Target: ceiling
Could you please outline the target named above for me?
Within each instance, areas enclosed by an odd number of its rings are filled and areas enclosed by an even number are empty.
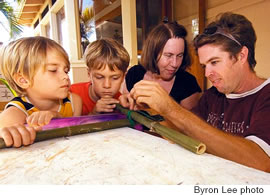
[[[18,13],[19,21],[18,21],[20,24],[30,26],[33,22],[33,21],[36,17],[40,10],[42,6],[45,2],[47,0],[22,0],[17,11]]]

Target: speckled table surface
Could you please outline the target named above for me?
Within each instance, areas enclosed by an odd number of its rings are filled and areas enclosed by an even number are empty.
[[[204,184],[270,184],[270,174],[260,171],[208,154],[197,155],[186,150],[180,146],[171,143],[161,138],[157,137],[127,127],[125,128],[114,129],[101,132],[74,136],[66,138],[60,138],[36,143],[30,146],[16,149],[12,148],[4,149],[0,150],[0,184],[191,184],[195,185]]]

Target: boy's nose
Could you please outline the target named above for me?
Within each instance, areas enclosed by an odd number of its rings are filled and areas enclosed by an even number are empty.
[[[105,79],[103,84],[104,88],[110,88],[111,86],[111,84],[110,79]]]
[[[68,73],[64,72],[63,75],[63,79],[65,79],[69,80],[69,77]]]

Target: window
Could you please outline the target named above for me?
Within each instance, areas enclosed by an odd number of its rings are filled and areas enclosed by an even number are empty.
[[[36,28],[39,24],[39,19],[37,19],[37,20],[34,24],[34,28]]]
[[[50,24],[48,21],[47,25],[45,25],[46,36],[47,38],[51,38],[50,28],[51,30],[50,25]]]
[[[172,20],[171,5],[171,1],[169,0],[146,0],[148,1],[142,0],[136,0],[136,11],[137,31],[137,40],[138,50],[140,51],[142,48],[143,43],[146,39],[149,32],[165,18],[166,18],[170,21]]]
[[[105,37],[109,37],[114,39],[118,41],[123,44],[122,25],[121,4],[121,0],[102,0],[98,1],[90,0],[80,0],[79,3],[80,22],[81,44],[82,49],[83,53],[89,43],[97,39],[100,39]]]
[[[82,51],[84,52],[88,44],[96,40],[96,33],[94,17],[94,11],[93,4],[94,4],[93,0],[83,0],[78,2],[82,4],[79,4],[80,23],[80,27],[81,43]]]
[[[199,33],[199,23],[198,18],[194,18],[196,19],[192,19],[192,33],[194,39]]]
[[[94,6],[95,16],[95,20],[97,39],[98,39],[106,37],[112,38],[123,44],[122,23],[121,4],[121,0],[104,0],[102,1],[95,1]]]
[[[57,12],[56,16],[57,15],[58,34],[59,42],[62,47],[67,51],[68,51],[68,34],[66,33],[65,32],[67,28],[66,24],[65,13],[64,7],[63,7]]]

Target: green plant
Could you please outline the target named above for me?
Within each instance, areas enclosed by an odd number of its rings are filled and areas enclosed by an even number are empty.
[[[14,13],[13,7],[10,6],[6,1],[2,0],[0,0],[0,11],[5,17],[8,20],[9,26],[10,37],[13,38],[14,38],[22,32],[22,28],[20,24],[18,23],[18,19]],[[5,29],[6,29],[5,25],[0,21],[1,26]],[[18,4],[20,1],[21,0],[17,0]]]
[[[0,78],[0,80],[10,91],[13,95],[15,98],[17,95],[17,93],[11,88],[6,80],[2,78]]]

